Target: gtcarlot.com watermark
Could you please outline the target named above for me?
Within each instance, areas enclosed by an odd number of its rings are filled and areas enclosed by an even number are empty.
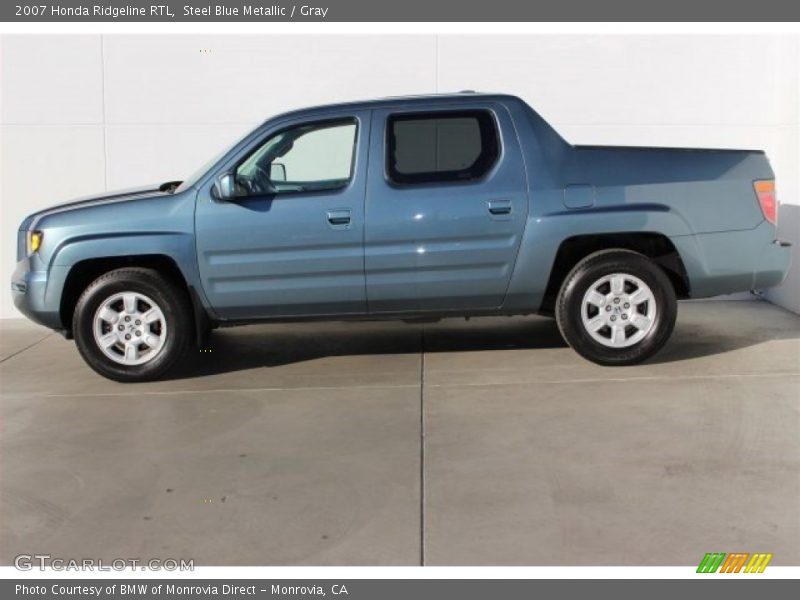
[[[123,571],[127,570],[154,571],[194,571],[194,559],[156,558],[145,559],[131,558],[116,558],[109,560],[97,558],[83,558],[79,559],[55,557],[48,554],[20,554],[15,557],[14,562],[15,568],[22,571],[40,570],[69,571]]]

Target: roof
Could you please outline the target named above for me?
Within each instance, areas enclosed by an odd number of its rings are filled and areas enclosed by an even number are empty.
[[[481,93],[470,91],[463,92],[453,93],[399,96],[357,101],[351,101],[306,107],[289,111],[270,117],[269,121],[279,117],[285,117],[300,114],[307,114],[322,113],[338,109],[365,110],[388,107],[407,107],[434,102],[445,104],[449,102],[462,102],[466,100],[487,101],[513,100],[520,101],[517,97],[506,94]]]

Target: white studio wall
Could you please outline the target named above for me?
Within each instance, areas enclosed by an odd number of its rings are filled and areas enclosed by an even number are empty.
[[[0,281],[9,281],[15,258],[16,227],[26,214],[79,195],[186,177],[221,148],[272,114],[292,108],[342,100],[469,89],[515,93],[527,100],[572,143],[763,148],[768,152],[779,181],[781,236],[800,246],[800,36],[564,36],[560,35],[492,36],[419,35],[221,36],[179,35],[3,36],[0,45]],[[786,284],[767,293],[770,300],[800,313],[800,265],[795,265]],[[0,295],[0,317],[17,317],[8,292]]]

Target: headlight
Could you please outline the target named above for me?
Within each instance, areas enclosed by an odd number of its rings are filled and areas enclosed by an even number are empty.
[[[43,239],[43,232],[39,231],[32,231],[28,233],[27,242],[28,240],[27,249],[29,256],[37,252],[41,246]]]

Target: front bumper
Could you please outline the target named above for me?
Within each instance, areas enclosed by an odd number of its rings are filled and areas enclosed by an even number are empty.
[[[17,263],[16,267],[11,280],[11,291],[14,304],[17,309],[28,318],[36,323],[43,325],[52,329],[63,329],[60,316],[60,294],[62,286],[58,286],[58,294],[53,293],[53,272],[48,278],[48,272],[44,270],[36,270],[30,258],[25,258]],[[55,279],[59,279],[61,269],[58,269]]]

